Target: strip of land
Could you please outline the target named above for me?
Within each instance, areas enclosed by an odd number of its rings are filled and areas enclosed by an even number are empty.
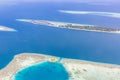
[[[63,58],[60,60],[61,65],[62,63],[64,67],[65,67],[69,74],[69,80],[120,80],[120,66],[118,65],[109,64],[101,63],[91,62],[89,61],[79,60]],[[59,60],[59,57],[58,57],[47,55],[32,53],[24,53],[16,55],[12,61],[4,68],[1,70],[0,71],[0,80],[14,80],[14,75],[20,70],[26,67],[36,64],[40,63],[45,61],[56,62]]]
[[[0,31],[8,31],[12,32],[17,31],[15,29],[4,26],[0,25]]]
[[[90,11],[81,11],[67,10],[59,10],[59,12],[64,13],[70,14],[81,15],[88,15],[86,14],[91,15],[102,16],[106,17],[119,18],[120,18],[120,13],[108,12],[104,12]]]
[[[112,33],[116,33],[120,34],[120,29],[105,27],[104,27],[92,25],[79,24],[73,23],[62,22],[52,21],[44,20],[40,20],[26,19],[17,19],[17,21],[27,22],[30,23],[39,25],[43,25],[48,26],[61,28],[65,28],[77,30],[91,31],[94,32],[99,32]]]

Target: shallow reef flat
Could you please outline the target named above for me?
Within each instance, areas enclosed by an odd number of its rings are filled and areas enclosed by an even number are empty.
[[[0,70],[0,80],[14,80],[14,78],[17,72],[20,71],[20,70],[33,65],[38,64],[42,62],[48,61],[49,62],[57,63],[61,63],[64,67],[68,73],[69,75],[69,80],[120,80],[120,66],[118,65],[109,64],[93,62],[82,60],[71,59],[63,58],[62,59],[58,57],[47,55],[40,54],[34,53],[22,53],[17,55],[16,55],[12,61],[4,68]]]

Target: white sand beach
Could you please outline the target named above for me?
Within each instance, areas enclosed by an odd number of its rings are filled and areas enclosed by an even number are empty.
[[[0,31],[7,31],[14,32],[18,30],[15,30],[15,29],[4,26],[0,25]]]

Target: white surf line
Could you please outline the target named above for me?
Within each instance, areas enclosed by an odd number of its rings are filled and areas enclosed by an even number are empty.
[[[5,31],[12,32],[16,32],[18,30],[15,30],[15,29],[4,26],[0,25],[0,31]]]
[[[116,18],[120,18],[120,13],[108,12],[104,12],[90,11],[80,11],[66,10],[57,10],[62,13],[74,14],[78,14],[82,15],[86,14],[93,15],[103,16]]]

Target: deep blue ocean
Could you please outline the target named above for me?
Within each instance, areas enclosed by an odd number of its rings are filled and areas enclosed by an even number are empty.
[[[42,2],[40,3],[26,3],[14,5],[9,5],[0,7],[0,25],[8,26],[9,27],[14,28],[19,31],[17,32],[0,32],[0,68],[4,68],[12,59],[14,55],[25,52],[29,52],[46,54],[56,56],[68,58],[78,59],[87,60],[98,62],[110,63],[115,64],[120,64],[120,34],[96,33],[98,32],[77,31],[75,30],[57,28],[53,27],[36,25],[28,23],[16,21],[16,19],[37,19],[67,22],[95,25],[111,27],[120,28],[120,19],[107,17],[90,15],[78,15],[66,14],[58,12],[58,10],[80,10],[95,11],[116,12],[120,12],[120,6],[118,5],[106,5],[108,6],[102,5],[93,5],[82,3],[52,3]]]

